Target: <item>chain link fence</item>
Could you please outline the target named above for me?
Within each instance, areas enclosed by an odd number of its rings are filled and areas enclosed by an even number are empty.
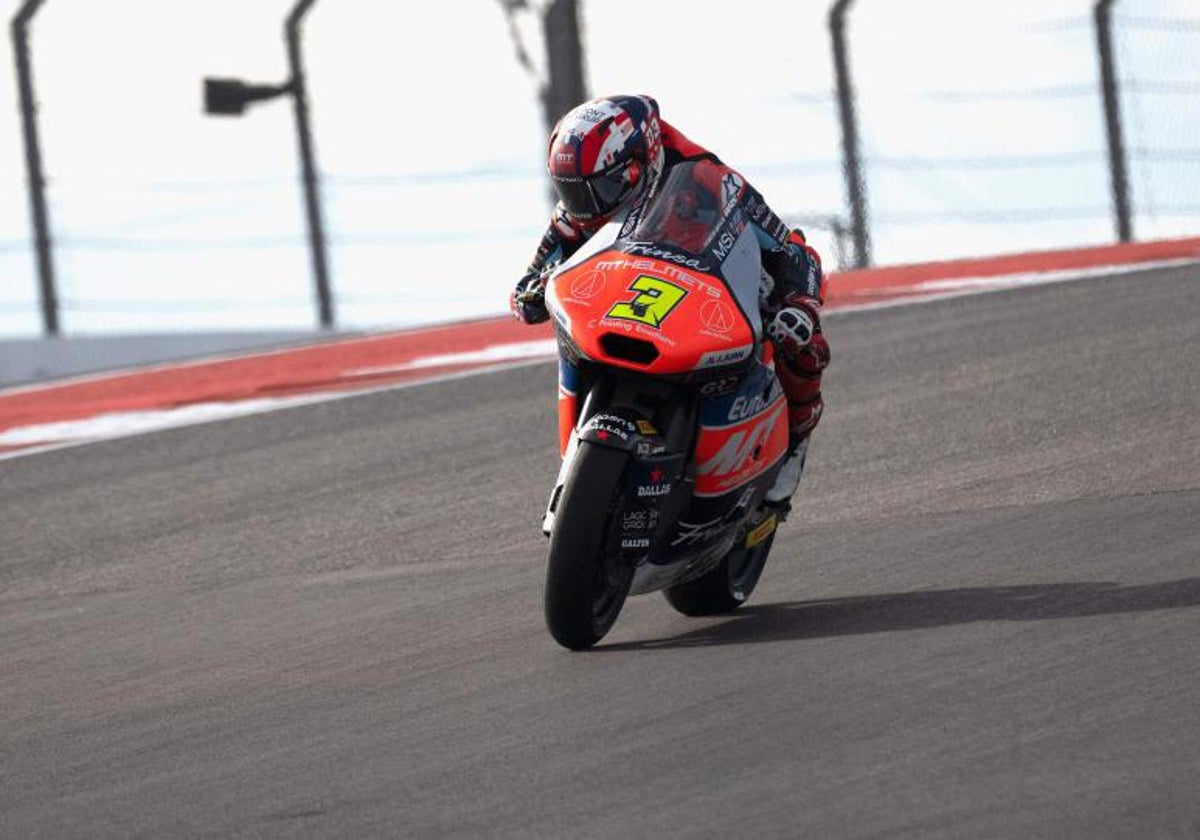
[[[1119,228],[1097,53],[1097,21],[1087,6],[1078,15],[1052,18],[1019,4],[1000,21],[972,5],[931,19],[906,8],[903,20],[871,15],[878,7],[864,2],[851,23],[852,51],[858,57],[903,42],[910,57],[890,67],[855,61],[854,100],[862,139],[860,156],[875,263],[920,260],[1111,242]],[[1183,235],[1200,230],[1200,207],[1188,185],[1194,182],[1200,112],[1196,80],[1200,78],[1200,18],[1140,16],[1131,12],[1112,15],[1117,97],[1132,228],[1137,239]],[[1139,4],[1125,1],[1119,8],[1135,10]]]
[[[871,260],[876,265],[1112,242],[1117,233],[1092,0],[997,5],[861,0],[848,5],[845,24]],[[327,211],[332,278],[341,327],[391,326],[502,312],[508,286],[532,254],[548,211],[543,165],[543,122],[534,85],[514,58],[506,20],[496,0],[477,0],[476,36],[496,40],[487,53],[449,41],[437,66],[383,64],[391,35],[371,33],[372,4],[318,4],[308,31],[314,129]],[[181,79],[188,102],[127,104],[111,100],[92,114],[94,137],[66,137],[66,96],[90,81],[41,63],[40,38],[53,39],[99,7],[52,0],[45,11],[60,17],[34,40],[46,160],[48,198],[66,332],[312,326],[313,308],[306,241],[287,110],[267,105],[235,127],[213,127],[198,114],[199,70]],[[688,3],[579,0],[585,76],[591,92],[656,93],[672,121],[744,172],[788,220],[806,229],[833,269],[856,262],[826,2],[793,4],[753,0],[700,16]],[[1170,0],[1119,0],[1112,7],[1112,30],[1133,237],[1146,239],[1197,234],[1200,222],[1200,8]],[[17,141],[18,123],[7,131],[11,165],[0,179],[0,333],[38,331],[39,305]],[[110,166],[101,153],[64,168],[67,143],[114,144],[193,145],[168,167]],[[238,165],[238,137],[254,130],[275,150],[245,155],[267,166]],[[147,53],[137,72],[168,70],[176,56],[164,46]],[[283,62],[275,22],[254,41]],[[154,127],[186,107],[191,121],[171,134]],[[121,29],[130,44],[106,43],[104,50],[144,49],[139,31]],[[127,88],[97,80],[92,99]],[[348,63],[358,70],[351,83],[330,81]],[[16,115],[15,79],[0,78]],[[466,64],[471,71],[461,85],[451,71]],[[348,32],[362,48],[346,57]],[[529,2],[527,15],[545,11],[545,3]],[[652,31],[664,34],[657,46],[643,41]],[[107,16],[131,4],[116,0]]]

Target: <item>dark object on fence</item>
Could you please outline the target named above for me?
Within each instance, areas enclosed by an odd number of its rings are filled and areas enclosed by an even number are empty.
[[[204,83],[204,94],[205,112],[210,115],[227,116],[241,116],[250,103],[274,98],[292,92],[293,88],[290,82],[280,85],[253,85],[234,79],[205,78]]]
[[[1132,227],[1125,153],[1121,125],[1118,81],[1115,67],[1111,28],[1111,11],[1115,0],[1098,0],[1094,8],[1098,54],[1100,66],[1102,95],[1104,104],[1116,230],[1119,241],[1128,242],[1132,240]]]
[[[60,332],[52,250],[45,196],[45,183],[42,168],[36,117],[36,105],[33,88],[28,33],[29,22],[45,0],[26,0],[11,22],[11,32],[14,45],[26,160],[29,199],[36,251],[44,330],[48,336],[57,337]]]
[[[829,25],[832,36],[833,55],[842,137],[844,175],[848,200],[852,239],[854,246],[853,267],[863,268],[871,265],[871,247],[868,227],[865,188],[860,155],[857,122],[854,107],[854,94],[845,35],[845,20],[847,11],[854,0],[837,0],[829,12]]]

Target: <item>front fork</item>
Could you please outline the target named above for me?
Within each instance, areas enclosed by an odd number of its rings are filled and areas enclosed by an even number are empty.
[[[547,537],[551,534],[558,505],[568,472],[578,448],[578,438],[575,434],[575,426],[579,413],[579,401],[582,382],[581,370],[560,353],[558,357],[558,398],[557,402],[558,440],[560,456],[560,468],[548,502],[542,525],[542,531]]]
[[[578,414],[578,404],[581,381],[580,369],[560,354],[558,364],[558,397],[557,406],[558,428],[558,440],[560,456],[565,462]]]
[[[558,427],[561,464],[541,528],[547,536],[551,533],[561,492],[581,441],[628,452],[629,462],[623,474],[624,489],[619,520],[623,553],[645,553],[658,529],[657,524],[675,514],[690,500],[694,480],[686,459],[694,444],[697,405],[694,396],[682,394],[677,386],[661,382],[606,376],[603,368],[585,370],[559,356]]]

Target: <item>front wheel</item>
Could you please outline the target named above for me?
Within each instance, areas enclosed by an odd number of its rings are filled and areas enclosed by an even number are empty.
[[[605,553],[614,514],[620,503],[621,478],[627,458],[626,452],[582,441],[566,479],[556,512],[549,550],[549,559],[545,591],[545,612],[548,629],[558,643],[571,650],[581,650],[592,646],[610,630],[621,610],[632,582],[634,568]]]
[[[731,612],[747,600],[755,588],[764,568],[775,536],[776,517],[772,514],[748,531],[748,536],[738,541],[727,553],[718,565],[701,577],[670,587],[664,591],[665,599],[680,613],[690,616],[716,615]]]

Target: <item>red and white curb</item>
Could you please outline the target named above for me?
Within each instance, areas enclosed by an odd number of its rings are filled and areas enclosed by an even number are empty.
[[[330,341],[274,351],[175,363],[0,390],[0,460],[98,441],[276,410],[364,393],[542,362],[555,354],[549,325],[527,327],[505,317]],[[1157,267],[1200,263],[1200,238],[1196,238],[919,264],[841,273],[830,277],[827,310],[832,313],[910,304]]]

